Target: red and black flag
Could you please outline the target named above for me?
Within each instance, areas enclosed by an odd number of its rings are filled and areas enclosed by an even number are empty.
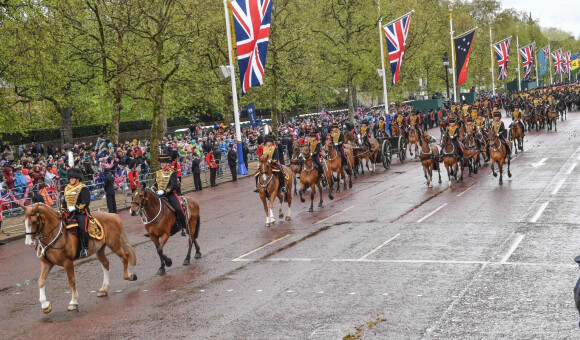
[[[456,62],[457,85],[460,85],[466,81],[469,61],[471,51],[475,34],[477,27],[454,38]]]

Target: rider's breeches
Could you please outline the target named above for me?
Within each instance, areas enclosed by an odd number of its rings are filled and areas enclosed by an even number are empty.
[[[318,174],[322,176],[323,172],[323,170],[322,166],[320,162],[319,156],[317,154],[313,154],[312,157],[313,162],[315,163],[318,169]]]
[[[176,193],[174,192],[173,192],[167,196],[168,200],[171,205],[175,210],[176,216],[176,218],[178,222],[182,228],[185,228],[185,218],[184,211],[181,205],[181,203]]]

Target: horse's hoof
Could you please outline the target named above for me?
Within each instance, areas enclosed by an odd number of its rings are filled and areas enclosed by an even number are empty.
[[[305,199],[304,198],[300,198],[300,200],[303,204],[305,201]]]
[[[157,274],[157,276],[161,276],[165,274],[166,270],[165,272],[165,268],[159,268]]]
[[[266,228],[270,227],[270,223],[265,223],[265,226]]]
[[[333,200],[334,198],[334,196],[333,195],[329,195],[329,199]]]
[[[284,218],[284,214],[279,214],[279,219],[280,219]]]
[[[189,259],[185,259],[183,262],[184,267],[185,266],[190,264],[190,260]]]
[[[138,279],[136,274],[134,272],[132,275],[131,281],[136,281]]]
[[[171,267],[172,265],[172,260],[170,258],[166,258],[165,263],[165,264],[167,267]]]
[[[508,177],[511,178],[512,176],[511,172],[508,172]]]
[[[493,173],[493,176],[496,177],[497,177],[497,173]]]
[[[45,308],[43,308],[43,313],[46,314],[50,313],[52,310],[52,305],[50,304]]]
[[[277,223],[275,222],[277,221],[273,220],[270,222],[270,226],[272,227]]]
[[[438,183],[441,184],[442,182],[442,180],[439,180]]]
[[[285,220],[288,221],[292,220],[291,219],[291,217],[290,216],[286,216]]]
[[[78,310],[78,304],[69,304],[68,308],[66,309],[69,311],[73,311]]]
[[[309,212],[313,212],[314,211],[312,207],[311,209],[310,207]],[[320,206],[320,205],[319,204],[319,206]]]
[[[428,185],[429,188],[433,188],[433,185],[431,184]]]
[[[337,188],[336,193],[340,193],[340,189],[338,189]]]
[[[501,179],[499,182],[499,185],[503,185],[503,181]]]
[[[97,296],[99,297],[103,297],[108,295],[108,292],[103,290],[99,290],[99,291]]]
[[[448,186],[450,189],[451,186],[451,182],[449,182]]]
[[[202,257],[202,254],[200,252],[196,252],[196,254],[194,256],[195,259],[198,259]]]

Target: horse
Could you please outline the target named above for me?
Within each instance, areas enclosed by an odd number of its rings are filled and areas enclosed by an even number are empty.
[[[300,150],[301,144],[300,146],[299,140],[295,140],[293,141],[292,156],[291,154],[290,168],[294,175],[293,177],[293,181],[294,195],[297,195],[297,189],[296,176],[300,173],[303,163],[299,158]]]
[[[453,176],[456,181],[459,180],[457,176],[460,168],[461,170],[460,180],[463,181],[463,166],[460,166],[459,161],[459,153],[456,149],[451,139],[448,135],[444,135],[441,142],[443,155],[443,162],[445,167],[447,171],[449,183],[449,188],[451,185],[451,177]]]
[[[307,147],[303,147],[301,151],[300,158],[304,163],[300,175],[300,188],[299,193],[301,202],[304,204],[305,200],[302,195],[309,187],[311,191],[310,195],[311,201],[309,212],[313,212],[313,202],[317,187],[320,193],[320,201],[318,207],[322,207],[323,202],[321,180],[318,175],[318,172],[315,168],[315,164],[311,157],[311,154]],[[329,185],[332,187],[332,175],[328,169],[325,158],[320,162],[323,167],[323,171]],[[329,192],[329,197],[332,201],[334,198],[331,192]]]
[[[488,131],[489,141],[488,140],[489,145],[490,159],[492,172],[494,177],[497,177],[497,173],[496,173],[494,168],[494,164],[498,163],[499,173],[500,171],[499,184],[502,185],[503,183],[503,166],[507,157],[508,173],[508,177],[511,178],[512,176],[510,169],[511,155],[507,153],[507,150],[504,144],[500,141],[499,136],[495,132],[490,129],[490,131]]]
[[[25,245],[31,245],[36,244],[37,255],[41,262],[41,272],[38,282],[40,293],[40,301],[43,312],[46,314],[52,312],[52,305],[47,299],[45,291],[45,282],[54,265],[61,266],[65,268],[72,294],[68,307],[69,311],[78,310],[78,296],[74,268],[74,263],[77,253],[78,237],[67,230],[61,214],[45,204],[41,203],[37,203],[28,207],[21,207],[24,211],[24,221],[26,232]],[[137,262],[136,256],[123,227],[121,219],[115,214],[97,211],[92,214],[100,223],[102,227],[102,239],[89,238],[89,255],[96,254],[104,273],[104,278],[102,286],[99,290],[97,296],[102,297],[108,295],[109,281],[109,262],[105,254],[106,246],[121,258],[124,266],[124,279],[130,281],[136,281],[138,276],[128,271],[128,266],[135,266]]]
[[[562,122],[565,118],[566,120],[566,104],[565,99],[561,99],[557,101],[556,108],[560,117],[560,118]]]
[[[433,188],[432,181],[433,171],[435,168],[438,172],[439,179],[439,183],[442,183],[439,164],[439,150],[435,143],[435,139],[431,136],[426,133],[424,133],[421,139],[421,145],[419,158],[420,158],[427,183],[426,183],[429,188]]]
[[[260,174],[258,178],[258,189],[259,195],[263,203],[264,210],[266,215],[266,227],[274,226],[276,222],[272,209],[277,196],[280,202],[279,209],[279,219],[285,218],[282,212],[282,206],[284,201],[288,203],[288,208],[286,216],[287,221],[291,220],[292,186],[292,181],[288,180],[283,184],[286,189],[286,193],[282,193],[279,189],[279,176],[274,173],[266,155],[262,155],[259,160],[259,164]],[[285,174],[294,177],[294,173],[288,167],[281,165],[282,168]]]
[[[543,110],[541,106],[536,106],[535,109],[534,116],[534,120],[533,124],[535,125],[536,131],[539,131],[541,127],[542,129],[544,126],[545,122],[544,118],[544,114]]]
[[[140,215],[150,239],[154,244],[160,259],[161,265],[157,272],[158,277],[165,274],[165,266],[172,267],[172,260],[163,253],[163,248],[170,237],[175,233],[174,226],[176,222],[176,217],[173,209],[167,201],[158,196],[151,188],[147,188],[145,183],[132,194],[132,200],[130,208],[131,216]],[[190,264],[192,245],[195,245],[195,259],[201,258],[200,248],[197,242],[200,226],[200,209],[199,205],[193,198],[184,196],[183,198],[187,207],[186,214],[186,229],[188,236],[188,251],[183,263],[184,266]]]
[[[363,137],[358,133],[358,143],[363,147],[361,148],[355,149],[354,154],[355,157],[358,157],[360,166],[362,171],[362,175],[364,176],[364,170],[362,167],[362,160],[365,159],[366,161],[366,165],[367,169],[374,173],[380,147],[380,145],[376,139],[372,137],[368,138],[371,145],[370,149],[367,149],[364,145],[363,141]],[[369,161],[371,162],[372,168],[369,167]],[[355,170],[356,173],[356,167]]]
[[[557,112],[555,107],[553,106],[549,106],[548,111],[548,119],[547,117],[548,125],[548,131],[552,130],[552,122],[554,125],[554,131],[557,131],[557,126],[558,112]]]
[[[349,145],[343,145],[345,155],[347,160],[345,165],[343,164],[343,160],[340,154],[330,138],[328,138],[325,145],[325,149],[327,153],[326,158],[329,169],[332,174],[336,172],[337,176],[337,187],[336,192],[339,193],[340,191],[340,179],[342,178],[344,181],[344,190],[348,189],[347,188],[346,177],[345,175],[344,166],[346,166],[346,172],[349,178],[349,188],[352,188],[352,177],[354,165],[354,157],[352,149]],[[332,194],[333,188],[331,185],[330,189]]]
[[[473,123],[467,123],[466,126],[466,136],[463,142],[465,147],[464,150],[464,164],[467,164],[469,170],[468,177],[472,177],[472,173],[477,174],[480,166],[480,152],[475,136],[475,128]],[[461,165],[463,169],[463,164],[461,164]]]
[[[441,140],[444,134],[447,129],[448,123],[448,117],[446,112],[442,111],[442,113],[439,118],[439,125],[441,136]]]
[[[419,134],[416,128],[413,126],[414,127],[410,127],[408,134],[408,140],[409,152],[412,157],[413,155],[411,146],[415,144],[415,158],[419,157],[419,142],[420,144],[419,138]]]
[[[528,132],[531,131],[532,124],[533,114],[529,107],[526,107],[523,113],[522,114],[522,119],[524,122]]]
[[[512,122],[510,126],[510,130],[511,140],[514,141],[514,147],[516,156],[518,152],[518,149],[522,151],[523,153],[523,143],[524,145],[523,133],[522,128],[520,124],[516,122]]]

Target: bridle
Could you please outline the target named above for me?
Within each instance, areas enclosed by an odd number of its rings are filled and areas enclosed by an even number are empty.
[[[55,225],[48,233],[49,236],[60,224],[59,232],[54,238],[54,239],[47,243],[43,242],[43,239],[49,237],[44,235],[41,232],[42,228],[41,223],[42,218],[37,204],[36,209],[36,213],[33,213],[37,218],[35,225],[37,230],[29,232],[25,232],[25,235],[30,235],[36,240],[38,240],[37,246],[39,250],[37,253],[37,257],[46,257],[46,251],[52,248],[54,244],[56,243],[63,234],[63,226],[62,217],[58,219],[61,221]],[[64,247],[59,248],[53,248],[54,249],[63,249]]]
[[[131,202],[132,204],[136,204],[138,208],[137,212],[140,216],[142,220],[145,225],[149,224],[157,220],[157,219],[160,215],[162,210],[162,203],[160,198],[158,196],[159,206],[159,210],[157,214],[153,219],[149,220],[147,220],[147,214],[146,209],[150,206],[149,201],[147,197],[147,190],[151,190],[149,188],[145,188],[147,189],[140,190],[144,192],[143,197],[140,202],[132,201]]]

